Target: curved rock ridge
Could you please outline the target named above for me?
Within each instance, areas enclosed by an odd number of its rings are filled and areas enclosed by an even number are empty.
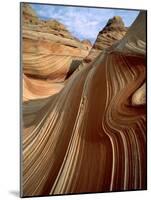
[[[29,196],[78,193],[120,191],[129,190],[146,189],[146,110],[141,93],[145,90],[143,85],[146,79],[146,53],[142,44],[146,43],[146,29],[143,28],[146,18],[146,12],[141,12],[132,26],[127,32],[126,36],[116,45],[102,52],[91,64],[86,67],[82,68],[71,75],[65,86],[59,93],[47,98],[30,101],[24,105],[24,113],[23,152],[23,196]]]
[[[36,79],[30,78],[25,75],[23,77],[23,101],[27,101],[35,99],[39,99],[43,98],[48,97],[57,93],[64,87],[64,83],[51,83],[51,82],[39,79]]]
[[[31,99],[35,99],[36,97],[43,98],[47,96],[50,96],[58,92],[62,89],[63,83],[75,70],[79,66],[83,59],[88,53],[91,47],[91,43],[84,43],[76,38],[69,32],[65,26],[56,20],[52,19],[44,20],[39,19],[34,11],[29,4],[23,2],[22,7],[22,48],[23,58],[22,56],[23,64],[24,82],[23,86],[24,96],[23,100],[27,101]],[[38,87],[37,91],[36,87],[41,84],[45,87]],[[30,87],[26,86],[30,83]],[[38,90],[38,95],[36,94]]]
[[[109,19],[107,23],[104,28],[100,31],[94,44],[90,52],[86,58],[84,60],[84,64],[89,63],[95,59],[103,50],[108,48],[110,47],[118,41],[121,40],[126,33],[128,29],[129,28],[125,27],[124,23],[121,17],[119,16],[114,16],[113,18]]]
[[[32,14],[32,9],[26,2],[23,6],[23,19],[26,19],[26,15],[30,16],[29,21],[24,20],[23,27],[22,35],[23,39],[23,67],[25,75],[33,76],[39,78],[46,79],[50,79],[56,81],[56,79],[61,82],[65,80],[67,74],[75,61],[81,61],[88,53],[90,48],[87,48],[84,44],[74,37],[70,33],[63,24],[55,20],[42,20]]]

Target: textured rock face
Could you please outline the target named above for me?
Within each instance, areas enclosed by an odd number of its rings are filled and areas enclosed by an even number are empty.
[[[30,18],[34,17],[37,18],[37,16],[33,9],[29,6],[29,4],[24,3],[22,7],[23,17],[26,18],[27,18],[27,16]]]
[[[43,83],[49,87],[51,82],[55,83],[59,83],[64,82],[67,77],[69,77],[78,66],[83,58],[87,55],[91,47],[91,43],[87,44],[81,42],[77,39],[71,35],[71,33],[67,30],[65,26],[59,22],[55,20],[40,20],[36,15],[36,14],[29,5],[25,3],[22,7],[22,11],[23,15],[22,19],[23,23],[22,31],[23,43],[23,71],[26,76],[28,76],[28,83],[30,78],[39,79],[47,81],[48,82]],[[28,87],[24,89],[24,100],[32,99],[35,95],[33,90],[28,92],[27,98],[25,93],[31,89]],[[48,96],[53,93],[49,89]],[[63,87],[56,87],[56,92],[59,91],[58,89]],[[30,97],[29,94],[33,94],[34,95]],[[31,85],[33,81],[30,81],[30,85]],[[28,84],[24,84],[25,88]],[[24,81],[25,82],[27,81],[27,77]],[[37,93],[37,91],[34,92]]]
[[[117,41],[121,39],[125,34],[127,30],[128,29],[124,26],[124,22],[123,22],[121,17],[117,16],[114,17],[108,21],[106,26],[105,26],[103,30],[101,30],[98,36],[94,45],[94,49],[104,50],[105,49],[111,46]]]
[[[65,86],[58,94],[42,99],[38,98],[24,105],[24,113],[23,154],[23,196],[42,195],[63,194],[93,192],[102,192],[126,190],[146,189],[146,116],[145,99],[146,63],[146,12],[141,12],[122,40],[121,40],[109,48],[104,50],[86,67],[80,68],[73,73],[68,80]],[[44,48],[46,53],[49,49]],[[27,79],[28,85],[31,83]]]
[[[91,49],[92,47],[91,41],[85,39],[85,40],[82,41],[82,45],[83,44],[87,47],[85,48]]]
[[[30,16],[29,21],[24,20],[23,29],[23,60],[24,74],[44,79],[48,79],[58,81],[64,81],[68,72],[72,66],[72,62],[76,60],[81,60],[88,54],[88,50],[83,43],[82,43],[77,39],[72,36],[67,30],[64,25],[60,23],[55,20],[42,21],[36,17],[35,13],[32,13],[32,9],[26,3],[25,10],[23,6],[23,19],[25,14],[25,20],[26,16]]]
[[[95,59],[103,50],[108,48],[110,47],[118,41],[121,40],[126,33],[128,29],[124,26],[124,23],[121,17],[120,16],[116,16],[111,19],[109,19],[105,27],[100,31],[94,44],[93,47],[88,55],[84,60],[85,61],[84,64],[87,63],[89,63]]]
[[[35,24],[39,23],[39,20],[36,14],[32,8],[26,3],[24,3],[22,7],[22,15],[23,19],[22,17],[23,23],[25,23]]]

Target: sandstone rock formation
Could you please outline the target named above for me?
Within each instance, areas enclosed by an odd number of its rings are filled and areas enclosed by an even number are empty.
[[[48,87],[50,86],[50,82],[55,84],[64,82],[67,77],[72,74],[74,70],[78,67],[82,60],[88,53],[91,47],[91,43],[86,43],[80,42],[77,38],[73,37],[71,33],[68,31],[64,25],[57,21],[52,19],[50,20],[42,20],[38,18],[36,14],[28,3],[24,3],[22,7],[22,37],[23,41],[22,50],[23,56],[22,61],[23,59],[23,71],[26,76],[23,77],[28,76],[24,82],[28,79],[31,85],[33,81],[29,80],[31,78],[35,78],[34,83],[38,79],[45,80],[45,86]],[[32,95],[28,95],[35,91],[26,91],[31,88],[27,87],[29,88],[24,88],[24,99],[33,99]],[[58,86],[53,92],[49,89],[50,92],[47,93],[48,96],[55,93],[54,91],[58,92],[63,87]],[[23,86],[27,86],[26,82]],[[41,96],[43,96],[43,90]]]
[[[100,31],[94,44],[90,52],[86,58],[85,57],[83,65],[84,64],[89,63],[95,59],[103,50],[108,48],[110,47],[118,41],[122,39],[126,32],[127,32],[128,28],[126,28],[122,19],[120,16],[116,16],[111,19],[109,19],[105,27]]]
[[[81,41],[83,42],[82,43],[89,49],[93,48],[92,47],[91,41],[86,39]]]
[[[107,45],[105,37],[101,37],[102,43],[95,44],[95,47],[102,51],[87,67],[80,68],[71,75],[65,86],[59,93],[43,99],[36,99],[24,104],[24,124],[24,128],[22,146],[23,152],[23,161],[22,176],[23,183],[22,196],[29,196],[79,193],[92,192],[101,192],[142,189],[146,189],[146,110],[144,96],[145,96],[146,64],[146,13],[142,11],[139,15],[122,40],[105,50],[101,49],[101,45]],[[58,36],[43,34],[37,31],[30,30],[28,26],[23,34],[24,38],[27,42],[24,46],[24,72],[37,76],[51,78],[59,81],[64,79],[67,63],[74,57],[82,57],[86,54],[86,50],[82,47],[80,47],[81,43],[72,39],[64,39],[58,41]],[[110,39],[110,46],[115,38],[103,30],[101,34],[107,34]],[[52,50],[52,44],[49,46],[50,38],[54,40],[57,47]],[[58,68],[54,67],[56,61],[54,53],[58,55]],[[78,47],[68,46],[69,40],[73,42]],[[118,39],[125,34],[124,29],[121,33],[117,34]],[[29,59],[33,61],[33,65],[28,66]],[[41,34],[43,35],[42,43],[40,40]],[[53,70],[52,72],[49,68],[49,63]],[[38,44],[33,41],[39,39]],[[45,66],[46,72],[41,69]],[[110,22],[107,28],[110,27]]]

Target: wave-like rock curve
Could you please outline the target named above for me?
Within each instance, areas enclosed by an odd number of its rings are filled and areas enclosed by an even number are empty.
[[[141,12],[122,40],[116,45],[103,52],[87,67],[81,68],[72,74],[65,87],[57,94],[42,100],[29,101],[24,113],[23,154],[23,196],[63,194],[128,190],[146,189],[146,112],[145,101],[140,98],[140,94],[145,94],[145,87],[141,88],[146,79],[146,52],[144,47],[146,43],[146,36],[144,26],[146,18],[146,12]]]
[[[26,101],[34,99],[39,96],[39,98],[43,98],[54,94],[59,92],[64,84],[66,79],[72,74],[82,61],[83,59],[88,53],[91,47],[91,43],[87,40],[83,41],[80,41],[71,34],[64,25],[57,21],[52,19],[48,20],[43,20],[38,18],[36,14],[29,4],[25,3],[22,6],[22,55],[24,79],[23,88],[24,92],[24,96],[23,100],[27,100]],[[38,89],[35,88],[38,87]]]

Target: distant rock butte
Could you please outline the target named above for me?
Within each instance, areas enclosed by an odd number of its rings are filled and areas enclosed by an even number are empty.
[[[127,30],[127,29],[124,25],[124,23],[121,17],[120,16],[116,16],[111,19],[109,19],[106,25],[103,29],[103,30],[100,31],[93,47],[96,49],[102,50],[109,47],[115,42],[118,40],[120,40],[125,34]]]
[[[108,48],[110,47],[118,41],[122,39],[126,32],[127,32],[128,28],[126,28],[122,19],[120,16],[115,16],[111,19],[109,19],[105,27],[100,31],[94,44],[90,52],[86,58],[84,60],[85,63],[89,63],[97,57],[103,50]]]

